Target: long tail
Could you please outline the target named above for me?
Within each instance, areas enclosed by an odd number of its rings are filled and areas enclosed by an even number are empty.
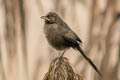
[[[102,74],[101,73],[92,61],[89,57],[87,57],[81,47],[77,47],[77,49],[88,62],[95,70],[102,78]]]

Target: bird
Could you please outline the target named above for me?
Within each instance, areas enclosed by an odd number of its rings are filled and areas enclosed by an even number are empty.
[[[43,31],[46,37],[49,44],[54,48],[59,51],[63,51],[62,56],[64,55],[65,51],[69,49],[70,48],[72,48],[79,51],[80,54],[81,52],[81,54],[88,62],[95,70],[100,76],[102,76],[101,72],[99,70],[90,58],[85,55],[85,53],[81,47],[82,41],[74,31],[69,27],[59,15],[55,12],[50,12],[44,16],[41,16],[41,18],[45,20]]]

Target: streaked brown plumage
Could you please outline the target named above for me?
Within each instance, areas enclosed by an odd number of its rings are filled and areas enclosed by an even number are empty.
[[[54,12],[50,12],[45,16],[40,17],[43,19],[45,19],[44,32],[49,44],[54,48],[58,50],[65,50],[71,47],[79,51],[82,55],[90,64],[96,71],[96,73],[97,71],[99,75],[101,75],[100,71],[98,69],[91,60],[91,59],[87,57],[84,53],[84,52],[81,47],[80,45],[82,42],[79,38],[69,27],[59,16],[59,15]]]

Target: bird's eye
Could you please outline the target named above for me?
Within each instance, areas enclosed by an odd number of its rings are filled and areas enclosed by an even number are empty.
[[[48,18],[49,18],[49,16],[45,16]]]
[[[53,15],[48,15],[45,17],[51,18],[55,18],[55,16]]]

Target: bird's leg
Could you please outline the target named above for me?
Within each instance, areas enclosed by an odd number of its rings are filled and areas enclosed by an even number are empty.
[[[64,55],[66,50],[64,50],[62,54],[62,56],[61,54],[58,60],[58,66],[59,66],[62,60],[63,56]]]
[[[60,57],[62,58],[66,50],[65,49]]]

